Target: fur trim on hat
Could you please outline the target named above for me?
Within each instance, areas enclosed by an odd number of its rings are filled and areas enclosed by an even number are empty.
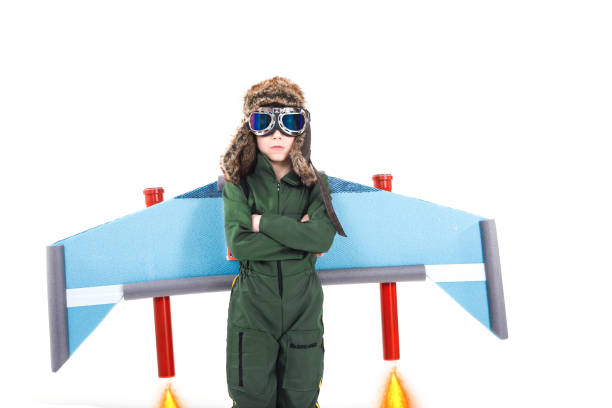
[[[287,79],[278,76],[271,79],[263,81],[251,87],[244,97],[244,103],[243,110],[245,118],[233,137],[227,150],[221,157],[220,164],[225,180],[237,185],[241,179],[252,172],[256,159],[257,147],[256,136],[250,130],[248,122],[248,115],[254,110],[260,107],[276,104],[283,106],[289,106],[305,108],[305,101],[302,90],[298,86]],[[296,136],[291,148],[289,155],[293,170],[300,178],[303,184],[310,186],[318,181],[314,168],[310,165],[310,124],[301,136]]]
[[[260,107],[277,103],[284,106],[289,106],[305,108],[305,99],[302,91],[298,85],[285,78],[277,76],[271,79],[266,80],[252,86],[247,92],[244,98],[243,113],[247,116],[254,110]]]

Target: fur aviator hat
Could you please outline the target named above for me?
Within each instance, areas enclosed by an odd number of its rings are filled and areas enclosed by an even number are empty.
[[[248,121],[250,113],[258,108],[266,106],[288,106],[306,109],[304,95],[299,86],[285,78],[278,76],[253,85],[244,96],[243,112],[245,116],[230,143],[229,147],[221,158],[220,164],[226,181],[239,185],[242,178],[247,176],[254,169],[257,153],[256,137],[250,130]],[[293,170],[299,177],[304,185],[309,187],[316,183],[319,184],[328,215],[337,232],[341,235],[346,237],[341,225],[336,216],[327,189],[321,181],[320,175],[310,160],[310,147],[311,133],[310,122],[302,135],[296,136],[291,148],[289,155]]]

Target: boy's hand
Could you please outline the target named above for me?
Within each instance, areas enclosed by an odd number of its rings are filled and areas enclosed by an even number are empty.
[[[259,232],[259,226],[261,215],[257,214],[252,214],[252,228],[253,232]]]
[[[301,218],[300,222],[305,222],[309,221],[309,217],[308,214],[306,214]]]

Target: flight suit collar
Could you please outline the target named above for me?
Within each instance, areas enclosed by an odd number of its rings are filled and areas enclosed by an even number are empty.
[[[268,157],[264,154],[257,150],[257,161],[255,167],[255,171],[262,172],[266,174],[271,175],[276,181],[276,176],[273,168]],[[286,175],[281,178],[281,180],[287,183],[295,186],[300,185],[301,181],[298,175],[297,175],[292,168]]]

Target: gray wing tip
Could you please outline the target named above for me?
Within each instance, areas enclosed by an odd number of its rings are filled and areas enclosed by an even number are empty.
[[[64,245],[54,245],[52,246],[47,246],[47,274],[48,304],[50,336],[51,368],[54,373],[66,362],[69,357],[67,314],[66,287],[65,272]]]
[[[506,312],[500,261],[495,219],[488,219],[479,221],[486,279],[489,308],[491,331],[501,339],[508,339],[508,334]]]

